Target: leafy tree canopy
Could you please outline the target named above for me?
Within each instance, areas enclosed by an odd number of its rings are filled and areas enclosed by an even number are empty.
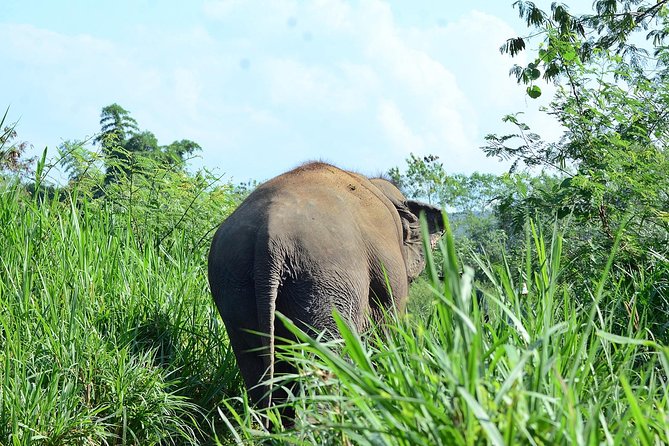
[[[511,71],[519,81],[528,85],[528,94],[533,97],[541,93],[537,84],[541,77],[556,84],[556,93],[546,112],[555,117],[565,131],[557,142],[544,141],[518,113],[504,118],[515,130],[507,135],[487,135],[484,150],[488,155],[513,161],[512,170],[527,167],[555,172],[562,178],[557,183],[536,188],[524,197],[508,197],[502,201],[506,214],[515,216],[512,221],[523,221],[519,216],[567,219],[572,232],[568,236],[570,272],[577,275],[585,275],[595,265],[603,265],[619,236],[621,249],[614,262],[616,277],[625,283],[639,274],[650,276],[667,269],[669,254],[669,129],[669,65],[669,53],[664,41],[669,29],[667,1],[621,1],[595,0],[593,14],[573,16],[566,5],[553,3],[549,11],[542,10],[531,2],[519,1],[514,4],[532,31],[530,36],[508,40],[501,50],[513,55],[526,49],[532,36],[542,38],[533,61],[524,67],[515,66]],[[669,279],[665,277],[653,282],[651,295],[658,296]],[[635,35],[644,33],[647,39],[641,46]],[[656,300],[651,306],[661,306]]]
[[[535,81],[542,77],[547,80],[555,80],[561,75],[570,76],[569,70],[571,66],[590,62],[601,52],[615,54],[636,69],[641,69],[650,62],[659,62],[666,66],[666,47],[664,43],[669,31],[668,11],[667,7],[669,0],[597,0],[593,2],[593,13],[574,16],[566,4],[557,2],[552,3],[549,11],[545,11],[536,6],[535,2],[520,0],[513,4],[532,32],[529,36],[509,38],[499,50],[504,53],[514,56],[527,48],[532,39],[538,37],[542,39],[536,57],[526,67],[515,65],[511,71],[519,81],[529,85],[526,93],[532,97],[537,97],[542,93]],[[644,32],[649,45],[640,45],[631,37],[636,33]],[[649,47],[653,49],[651,54]]]
[[[178,170],[185,168],[187,159],[202,148],[197,143],[187,139],[175,141],[168,145],[160,145],[155,135],[147,130],[140,131],[137,121],[131,116],[129,111],[115,103],[102,108],[100,121],[101,131],[94,139],[94,143],[99,144],[102,148],[102,163],[104,167],[105,175],[104,183],[109,184],[118,182],[120,178],[128,176],[133,170],[146,172],[149,166],[137,167],[141,163],[165,166]],[[81,170],[89,171],[83,165],[90,165],[98,158],[93,151],[84,148],[81,143],[61,146],[62,165],[65,166],[71,180],[79,180]]]
[[[95,142],[99,143],[106,149],[116,144],[125,142],[130,137],[139,130],[136,120],[130,116],[129,112],[118,104],[114,103],[103,108],[101,112],[101,117],[100,121],[101,131],[99,135],[95,138]]]

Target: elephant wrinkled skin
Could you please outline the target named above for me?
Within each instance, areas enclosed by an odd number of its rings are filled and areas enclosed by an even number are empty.
[[[424,212],[430,234],[439,234],[444,228],[439,208],[405,198],[393,184],[383,179],[371,179],[322,163],[309,163],[262,184],[224,221],[214,236],[209,254],[208,277],[214,299],[226,327],[243,379],[253,402],[263,408],[270,404],[269,390],[263,382],[275,374],[291,371],[290,365],[274,361],[275,338],[290,338],[289,333],[274,316],[279,311],[307,331],[337,333],[331,311],[335,309],[360,332],[365,329],[369,318],[379,321],[386,309],[404,310],[410,281],[419,275],[425,264],[418,214]],[[284,399],[275,391],[271,398]]]

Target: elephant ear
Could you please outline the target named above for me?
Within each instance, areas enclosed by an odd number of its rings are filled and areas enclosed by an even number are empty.
[[[413,200],[400,201],[390,198],[399,214],[401,220],[403,232],[403,247],[406,255],[407,271],[408,277],[410,281],[416,278],[423,270],[425,266],[425,253],[423,249],[422,237],[419,216],[424,215],[430,236],[430,242],[433,247],[439,239],[443,230],[443,218],[440,209],[429,204]]]
[[[424,215],[430,235],[439,234],[444,231],[444,223],[441,209],[433,205],[413,200],[407,200],[407,205],[411,213],[417,216]]]

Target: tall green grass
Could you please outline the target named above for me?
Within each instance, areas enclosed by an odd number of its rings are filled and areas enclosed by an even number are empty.
[[[196,252],[176,235],[169,251],[139,242],[128,221],[105,208],[68,196],[43,197],[27,195],[18,183],[0,187],[0,445],[122,444],[197,444],[210,437],[215,421],[212,416],[220,398],[240,392],[236,367],[206,285],[205,246]]]
[[[301,387],[291,402],[297,413],[295,429],[263,430],[265,416],[278,420],[276,413],[265,413],[249,408],[221,321],[213,305],[206,282],[206,244],[193,247],[192,240],[204,239],[174,230],[168,243],[157,244],[125,215],[115,213],[100,200],[81,200],[75,195],[28,195],[20,184],[0,185],[0,445],[124,444],[253,444],[266,441],[278,444],[442,445],[505,444],[669,444],[668,390],[669,349],[647,335],[643,308],[634,309],[634,295],[611,279],[607,269],[592,272],[588,295],[575,295],[572,287],[561,279],[562,240],[558,231],[546,234],[534,226],[528,233],[526,259],[522,265],[492,264],[480,256],[474,266],[488,276],[485,286],[474,282],[472,270],[459,262],[450,233],[440,246],[441,266],[428,257],[428,276],[413,292],[421,291],[424,299],[410,303],[413,312],[407,316],[389,314],[387,323],[365,334],[354,333],[339,319],[342,340],[326,342],[310,339],[297,331],[300,342],[277,353],[298,364]],[[641,316],[620,322],[621,306]],[[525,281],[529,294],[520,292]]]
[[[292,403],[297,407],[296,428],[268,434],[258,430],[257,420],[266,415],[247,408],[247,414],[226,419],[236,430],[237,444],[247,444],[264,437],[283,444],[427,445],[523,444],[536,445],[571,444],[576,445],[669,444],[669,394],[666,383],[669,372],[669,348],[646,338],[647,333],[636,329],[633,320],[621,332],[612,309],[631,298],[609,280],[608,269],[594,272],[589,296],[577,296],[560,280],[562,240],[559,233],[544,234],[536,227],[530,228],[526,262],[516,271],[508,263],[492,265],[479,256],[476,267],[482,269],[490,280],[483,297],[488,311],[481,311],[474,292],[473,271],[458,262],[451,233],[447,233],[442,244],[444,281],[438,280],[433,258],[427,262],[434,305],[427,318],[389,316],[391,321],[361,337],[338,319],[343,341],[323,343],[311,339],[292,327],[302,342],[284,350],[280,355],[299,364],[301,390]],[[526,282],[528,294],[522,294],[522,285],[514,277]]]

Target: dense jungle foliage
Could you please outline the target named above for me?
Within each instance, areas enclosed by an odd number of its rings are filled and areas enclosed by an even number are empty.
[[[114,444],[356,444],[365,445],[540,444],[669,444],[669,134],[668,1],[598,0],[590,15],[574,16],[561,3],[543,11],[530,2],[515,2],[533,37],[510,38],[500,49],[514,56],[532,45],[539,47],[527,65],[511,68],[530,98],[541,95],[542,79],[556,84],[556,94],[547,110],[565,129],[559,142],[544,141],[518,113],[506,116],[510,134],[488,136],[483,151],[514,163],[509,174],[452,174],[435,155],[410,155],[405,164],[387,172],[408,195],[444,205],[451,223],[422,277],[412,285],[408,315],[389,315],[388,323],[361,336],[340,321],[341,341],[321,342],[297,332],[300,342],[278,353],[299,365],[298,379],[302,390],[290,403],[298,412],[295,429],[264,430],[264,419],[277,420],[277,412],[261,412],[249,407],[225,333],[206,284],[206,256],[213,230],[245,198],[253,185],[233,185],[208,170],[189,170],[188,161],[201,147],[188,139],[162,145],[118,103],[102,108],[99,134],[91,141],[68,140],[52,155],[26,159],[27,145],[6,112],[0,130],[0,445]],[[56,165],[69,175],[67,185],[49,181]],[[642,46],[630,43],[640,31],[647,38]]]

